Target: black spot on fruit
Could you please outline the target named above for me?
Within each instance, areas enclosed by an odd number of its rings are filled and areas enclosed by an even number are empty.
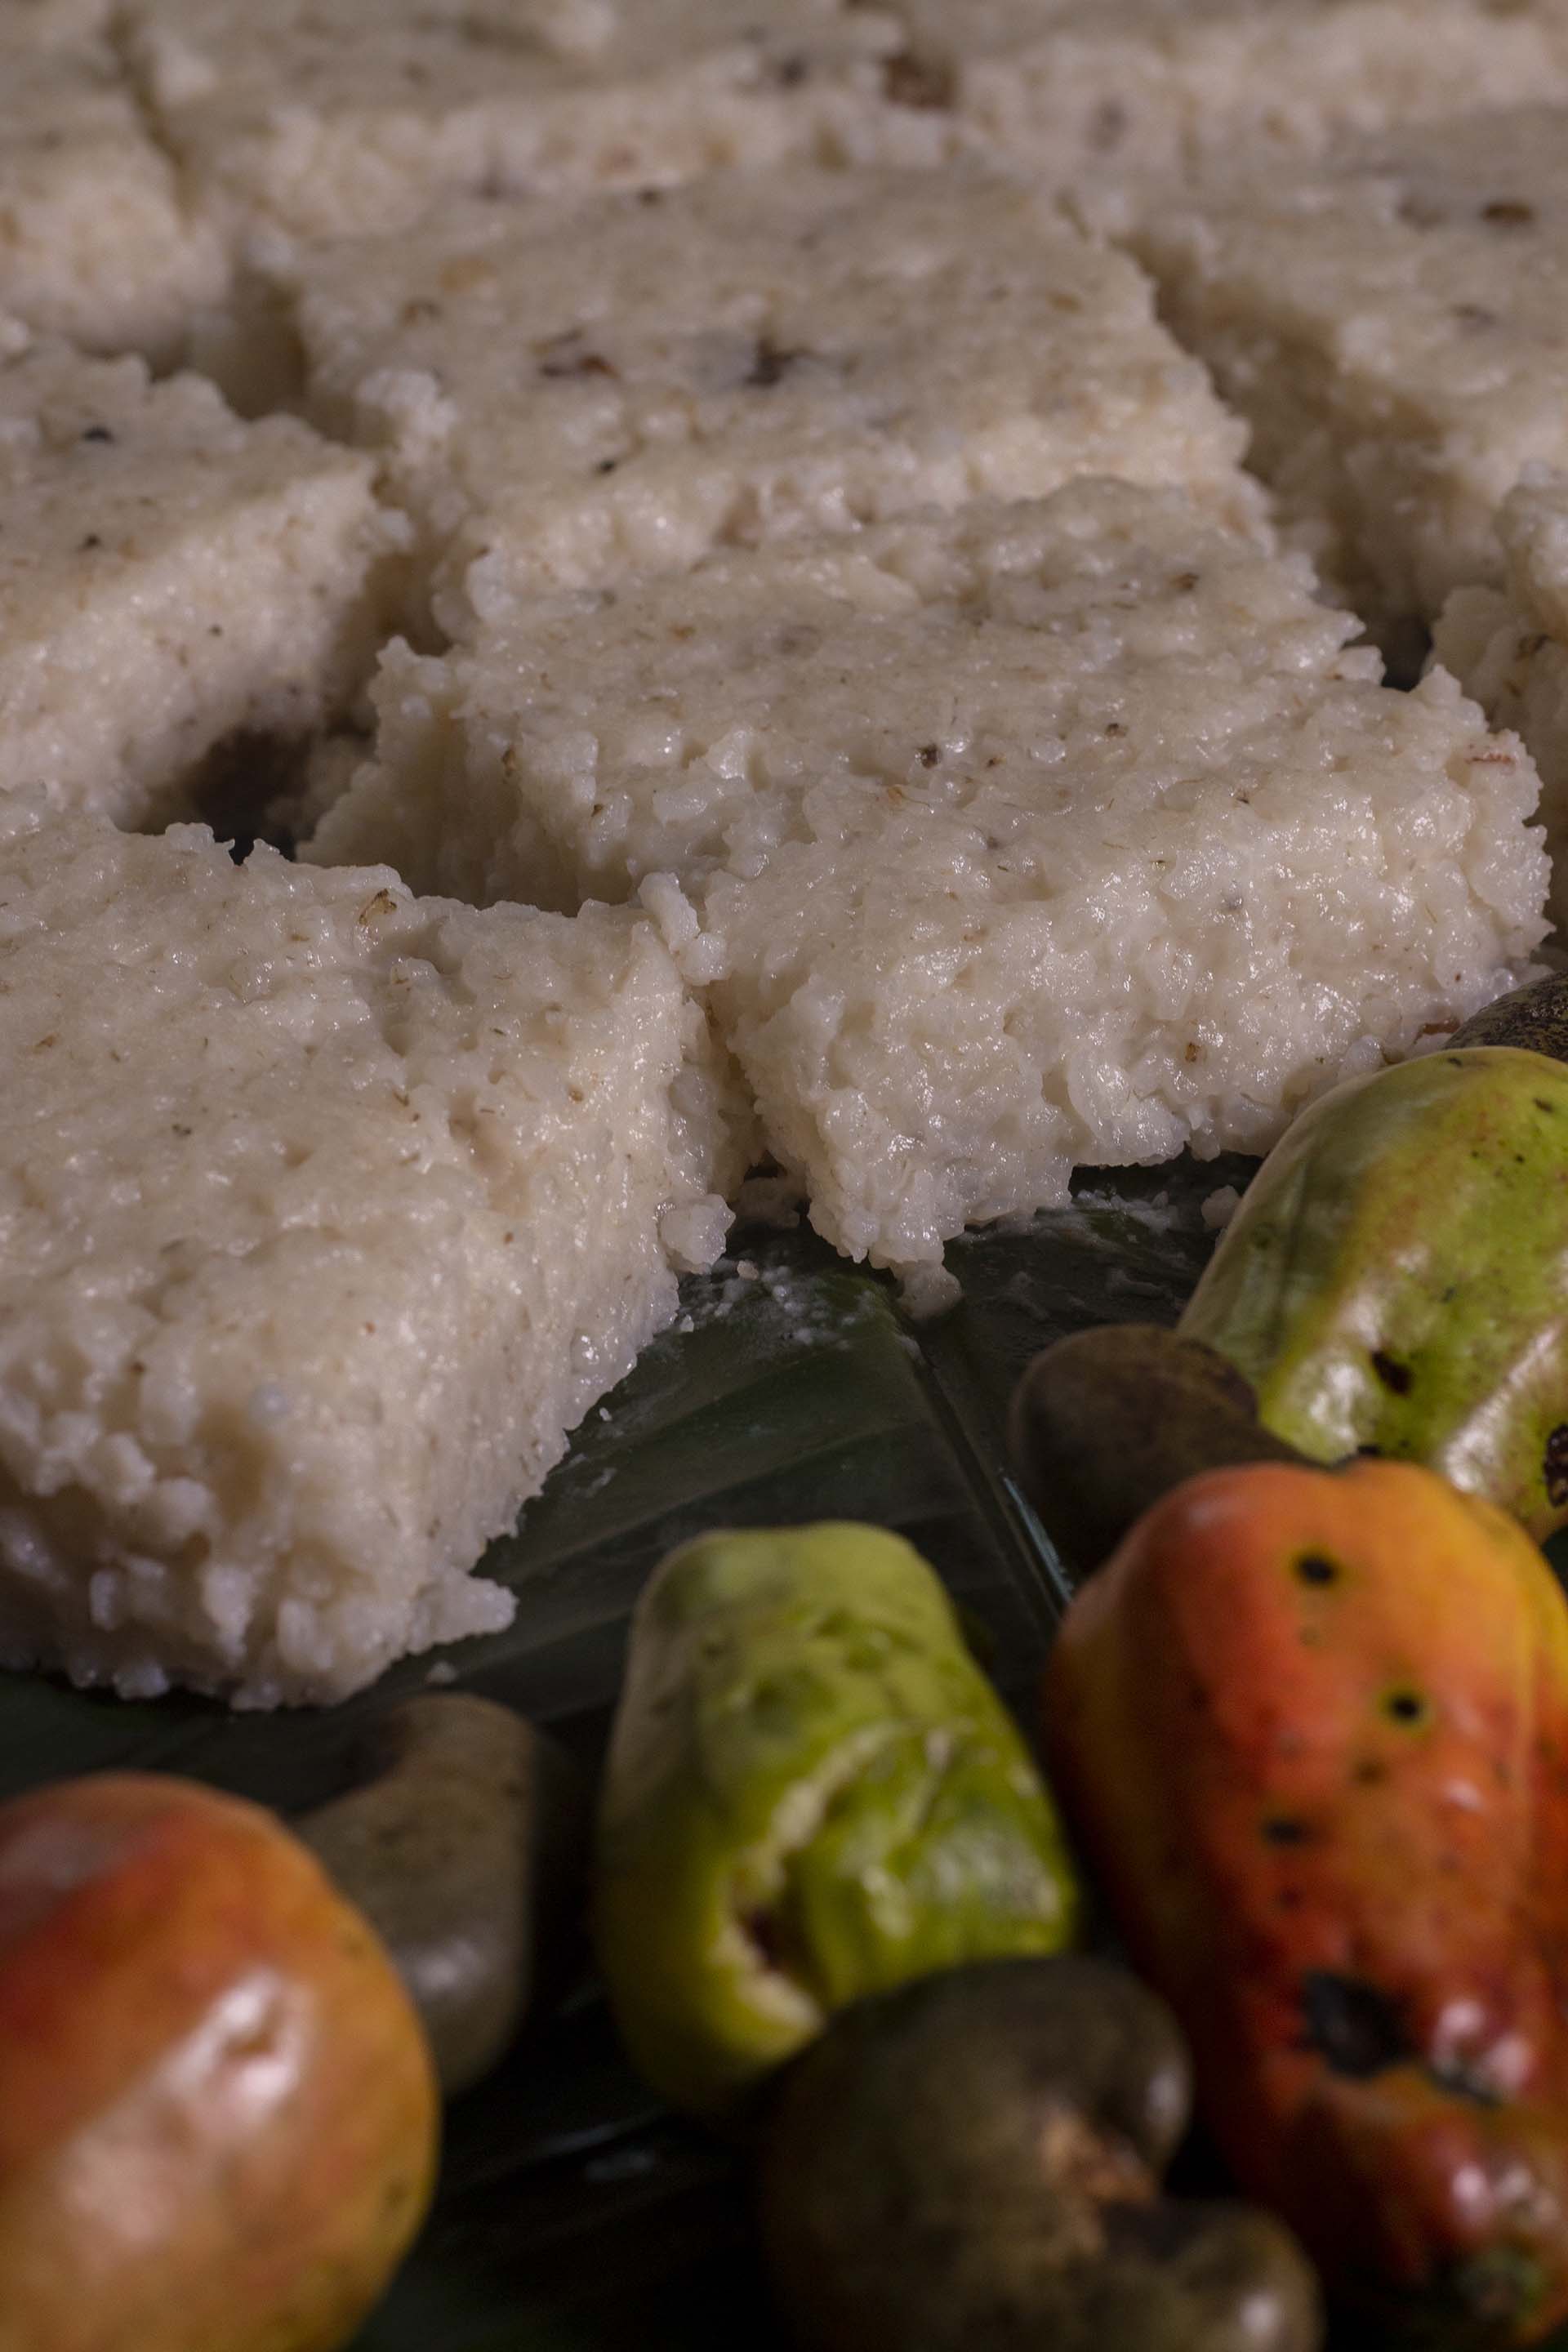
[[[1555,1508],[1568,1505],[1568,1423],[1557,1425],[1548,1435],[1543,1453],[1543,1477],[1548,1499]]]
[[[1429,2079],[1441,2090],[1481,2107],[1494,2108],[1503,2104],[1501,2095],[1497,2089],[1459,2059],[1452,2058],[1431,2063],[1426,2070]]]
[[[778,1973],[784,1970],[787,1956],[787,1944],[781,1921],[776,1915],[764,1909],[745,1915],[741,1923],[742,1930],[756,1953],[767,1968]]]
[[[1310,1842],[1313,1832],[1310,1823],[1297,1817],[1275,1816],[1265,1820],[1262,1825],[1262,1833],[1266,1843],[1281,1847],[1299,1847]]]
[[[1393,1393],[1402,1397],[1409,1394],[1413,1382],[1413,1376],[1410,1367],[1384,1350],[1373,1350],[1371,1360],[1373,1369],[1378,1379]]]
[[[1304,2030],[1303,2046],[1318,2053],[1334,2073],[1361,2081],[1410,2060],[1415,2053],[1399,2006],[1375,1986],[1363,1979],[1325,1971],[1311,1971],[1302,1979],[1300,2001]]]
[[[1326,1587],[1337,1582],[1341,1573],[1338,1564],[1322,1554],[1310,1553],[1300,1556],[1295,1562],[1295,1573],[1300,1581],[1310,1586]]]
[[[1421,1692],[1406,1687],[1399,1687],[1386,1694],[1382,1703],[1382,1710],[1390,1721],[1405,1727],[1415,1727],[1428,1720],[1431,1712],[1429,1703]]]

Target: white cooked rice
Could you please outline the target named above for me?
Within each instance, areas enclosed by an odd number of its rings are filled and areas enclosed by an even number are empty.
[[[594,908],[576,919],[415,900],[388,870],[309,871],[260,849],[240,868],[198,827],[146,839],[0,797],[0,1055],[9,1074],[0,1171],[0,1662],[46,1664],[143,1696],[177,1681],[253,1706],[342,1697],[405,1651],[505,1624],[511,1594],[467,1572],[564,1450],[567,1432],[677,1310],[676,1270],[712,1260],[745,1155],[705,1026],[651,925],[627,911]]]
[[[913,518],[854,537],[713,558],[692,576],[527,607],[439,659],[393,649],[378,682],[379,755],[322,823],[311,856],[387,858],[424,885],[477,898],[642,896],[751,1081],[773,1150],[805,1184],[816,1225],[849,1255],[901,1265],[931,1261],[965,1224],[1063,1200],[1073,1166],[1267,1147],[1311,1093],[1454,1024],[1521,976],[1545,928],[1534,769],[1441,674],[1410,696],[1384,689],[1348,617],[1314,601],[1306,570],[1213,524],[1184,498],[1106,481],[1076,484],[1045,502]]]

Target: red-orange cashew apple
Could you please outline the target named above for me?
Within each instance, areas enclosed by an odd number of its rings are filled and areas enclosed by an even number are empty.
[[[173,1778],[105,1774],[59,1784],[0,1807],[0,2352],[327,2352],[344,2342],[382,2290],[425,2214],[435,2174],[439,2102],[425,2036],[398,1979],[366,1923],[279,1822],[257,1807]]]

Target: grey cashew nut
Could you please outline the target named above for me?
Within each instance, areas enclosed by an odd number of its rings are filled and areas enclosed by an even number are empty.
[[[1291,2235],[1268,2216],[1239,2205],[1167,2199],[1163,2174],[1189,2118],[1190,2078],[1186,2054],[1170,2013],[1128,1970],[1091,1958],[991,1961],[930,1977],[845,2011],[781,2079],[760,2154],[759,2211],[764,2258],[803,2352],[1320,2352],[1323,2325],[1317,2282]]]
[[[1521,987],[1481,1008],[1446,1042],[1445,1051],[1475,1046],[1505,1046],[1533,1051],[1560,1061],[1568,1061],[1568,975],[1553,973]]]
[[[1087,1575],[1104,1562],[1139,1517],[1172,1487],[1199,1472],[1255,1461],[1304,1462],[1299,1450],[1260,1425],[1251,1388],[1230,1363],[1203,1343],[1152,1325],[1098,1326],[1059,1341],[1031,1362],[1013,1395],[1008,1431],[1010,1454],[1025,1490],[1069,1569]]]
[[[588,1828],[587,1790],[579,1769],[559,1746],[507,1706],[464,1693],[421,1696],[387,1712],[371,1729],[363,1782],[292,1825],[342,1889],[363,1910],[386,1945],[423,2018],[447,2096],[469,2086],[493,2065],[514,2038],[537,1989],[552,1975],[580,1927]]]

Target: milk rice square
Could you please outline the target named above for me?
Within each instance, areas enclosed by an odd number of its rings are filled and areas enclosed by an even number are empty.
[[[1243,156],[1258,165],[1321,150],[1346,132],[1380,132],[1411,121],[1568,96],[1568,10],[1560,0],[1531,0],[1502,9],[1480,0],[896,0],[910,45],[905,81],[949,107],[961,142],[1056,179],[1102,217],[1128,214],[1161,184],[1228,170]]]
[[[228,282],[228,257],[215,225],[188,197],[170,160],[149,134],[112,48],[86,9],[41,7],[9,0],[0,15],[0,309],[44,331],[64,334],[92,352],[139,350],[162,362],[178,357],[191,311],[221,299]]]
[[[1531,464],[1568,467],[1568,144],[1562,113],[1528,109],[1467,119],[1354,146],[1320,167],[1259,180],[1205,205],[1151,216],[1132,238],[1137,252],[1162,281],[1164,312],[1178,336],[1212,365],[1223,394],[1253,425],[1251,461],[1277,490],[1286,528],[1314,551],[1365,618],[1388,638],[1434,622],[1455,587],[1500,583],[1504,564],[1496,511]]]
[[[58,341],[15,333],[0,365],[0,789],[39,788],[59,807],[92,809],[140,827],[187,813],[210,756],[238,737],[301,741],[351,705],[386,633],[405,532],[377,508],[367,457],[331,445],[294,417],[241,423],[210,383],[191,374],[153,382],[141,359],[89,360]]]
[[[890,16],[846,0],[125,0],[117,15],[140,87],[163,139],[205,201],[237,233],[269,225],[309,238],[408,226],[443,194],[668,184],[726,165],[760,165],[793,156],[934,152],[935,126],[884,101],[888,62],[903,42]]]
[[[1447,1029],[1522,975],[1545,928],[1535,771],[1441,672],[1411,695],[1387,690],[1351,618],[1316,600],[1306,566],[1227,531],[1184,495],[1103,480],[1075,483],[1045,501],[915,516],[858,534],[714,555],[690,575],[521,606],[444,657],[390,652],[377,685],[377,753],[322,823],[311,857],[388,859],[420,887],[477,898],[641,899],[654,913],[753,1088],[769,1146],[806,1191],[815,1224],[845,1253],[900,1267],[932,1262],[964,1225],[1064,1201],[1074,1165],[1164,1161],[1185,1149],[1264,1150],[1308,1096]]]
[[[604,584],[639,569],[682,569],[717,547],[871,522],[920,504],[1042,495],[1086,471],[1184,486],[1224,519],[1263,529],[1258,488],[1240,469],[1245,431],[1218,404],[1206,376],[1154,320],[1150,284],[1133,266],[1076,234],[1038,191],[980,173],[794,170],[715,177],[663,194],[449,209],[416,233],[302,254],[277,288],[304,352],[309,409],[324,429],[378,451],[385,492],[412,517],[438,583],[437,617],[452,633],[519,592]]]
[[[309,871],[260,848],[240,867],[199,827],[140,838],[15,793],[0,798],[0,1052],[9,1076],[0,1178],[0,1662],[47,1664],[143,1697],[176,1681],[253,1706],[342,1697],[405,1651],[506,1624],[511,1594],[467,1572],[564,1450],[567,1432],[676,1311],[678,1269],[706,1265],[720,1247],[738,1173],[726,1083],[697,1011],[650,922],[630,911],[595,908],[575,918],[417,900],[386,870]]]

